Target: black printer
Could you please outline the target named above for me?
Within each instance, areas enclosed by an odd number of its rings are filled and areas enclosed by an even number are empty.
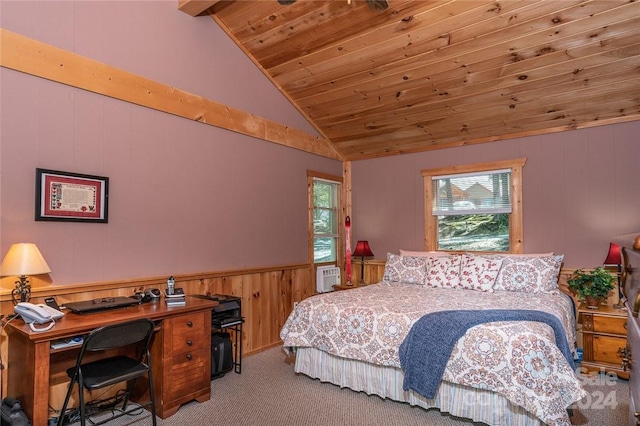
[[[244,322],[241,312],[241,298],[236,296],[215,294],[216,295],[196,295],[196,297],[217,301],[219,303],[212,311],[212,327],[220,329],[239,324]]]

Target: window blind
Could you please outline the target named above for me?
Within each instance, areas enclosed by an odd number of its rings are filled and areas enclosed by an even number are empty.
[[[501,169],[503,170],[486,171],[475,173],[453,174],[432,177],[434,199],[432,213],[437,216],[456,215],[511,213],[511,169]]]

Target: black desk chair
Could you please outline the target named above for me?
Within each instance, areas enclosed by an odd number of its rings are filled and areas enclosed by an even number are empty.
[[[71,380],[57,425],[62,426],[65,419],[65,412],[75,383],[78,383],[81,425],[84,426],[87,416],[83,390],[96,390],[122,382],[128,382],[121,409],[112,416],[107,419],[91,423],[98,425],[141,409],[139,404],[127,410],[127,406],[136,378],[147,375],[150,401],[142,406],[150,406],[153,426],[156,426],[155,406],[149,350],[154,327],[153,322],[147,318],[104,326],[93,331],[85,338],[79,353],[75,367],[70,368],[66,371]],[[126,346],[135,346],[137,350],[135,358],[123,355],[112,356],[83,364],[83,358],[91,352],[113,349]]]

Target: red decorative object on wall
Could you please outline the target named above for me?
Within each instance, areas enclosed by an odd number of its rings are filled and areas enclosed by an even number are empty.
[[[351,232],[350,230],[351,226],[350,217],[346,215],[345,224],[345,237],[346,241],[345,258],[346,264],[345,266],[346,282],[349,286],[351,283],[351,278],[352,274],[351,267]]]

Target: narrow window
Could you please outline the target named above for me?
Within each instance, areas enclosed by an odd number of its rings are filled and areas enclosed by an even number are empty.
[[[312,172],[308,172],[308,176],[310,191],[310,218],[309,231],[312,244],[312,258],[314,264],[332,262],[337,264],[340,257],[340,239],[341,233],[340,213],[341,209],[340,200],[342,178]]]
[[[425,222],[426,248],[430,250],[522,253],[522,223],[521,200],[522,187],[521,178],[525,159],[428,170],[422,170],[425,188]]]

